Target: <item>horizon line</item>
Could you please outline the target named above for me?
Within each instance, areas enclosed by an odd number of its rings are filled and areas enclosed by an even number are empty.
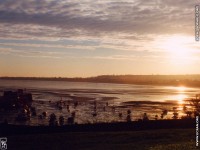
[[[78,76],[80,77],[76,76],[72,77],[58,76],[50,76],[52,77],[44,76],[0,76],[0,78],[90,78],[104,76],[189,76],[196,75],[200,75],[200,74],[102,74],[104,75],[89,76],[84,77]]]

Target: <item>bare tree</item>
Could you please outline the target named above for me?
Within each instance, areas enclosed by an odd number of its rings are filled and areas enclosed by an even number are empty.
[[[194,116],[195,117],[200,115],[200,94],[197,94],[195,98],[187,99],[186,102],[190,104],[189,105],[193,108],[193,112]],[[190,113],[188,110],[188,115],[190,115]]]

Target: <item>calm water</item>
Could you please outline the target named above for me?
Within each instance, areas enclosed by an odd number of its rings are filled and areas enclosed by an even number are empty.
[[[162,110],[167,109],[169,112],[166,118],[172,118],[172,108],[177,105],[179,112],[181,116],[183,114],[182,109],[183,99],[189,97],[193,96],[200,93],[200,88],[175,87],[169,86],[161,86],[139,85],[118,84],[98,83],[76,82],[56,81],[33,81],[29,80],[25,81],[19,80],[0,80],[0,96],[4,90],[14,90],[20,88],[25,89],[33,94],[34,103],[32,105],[36,107],[38,115],[45,111],[49,114],[54,113],[58,116],[63,115],[66,119],[71,116],[71,112],[76,112],[76,116],[75,121],[78,123],[110,122],[115,121],[125,121],[126,119],[127,111],[129,108],[132,112],[131,116],[132,120],[136,120],[142,117],[143,113],[146,112],[151,120],[156,115],[160,116]],[[17,112],[5,112],[7,113],[1,111],[1,120],[8,118],[9,122],[17,124],[21,124],[21,123],[15,121],[15,119]],[[38,119],[38,117],[31,117],[31,120],[27,122],[23,122],[22,124],[38,125],[39,124],[48,124],[48,117],[42,119]],[[69,103],[70,111],[65,108],[61,110],[57,108],[55,103],[61,99]],[[97,104],[97,115],[95,118],[92,114],[94,113],[94,100]],[[79,104],[78,107],[74,108],[74,101],[78,101]],[[119,113],[122,113],[122,117],[119,117]],[[51,100],[51,103],[48,101]],[[108,106],[105,104],[108,103]]]

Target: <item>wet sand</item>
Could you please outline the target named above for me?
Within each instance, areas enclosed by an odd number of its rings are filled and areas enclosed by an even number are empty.
[[[66,119],[71,116],[73,112],[76,112],[75,122],[78,124],[90,123],[113,122],[126,122],[127,115],[127,111],[131,109],[131,120],[135,121],[143,118],[143,114],[147,112],[148,118],[154,121],[156,114],[160,120],[163,110],[168,110],[168,114],[163,119],[172,119],[173,113],[173,107],[177,107],[179,118],[184,115],[183,108],[183,104],[179,97],[182,99],[187,96],[193,96],[197,93],[198,89],[185,88],[185,91],[180,91],[174,87],[143,86],[130,85],[110,84],[79,83],[57,82],[58,81],[52,82],[45,81],[41,82],[36,82],[28,81],[27,83],[23,81],[24,82],[20,82],[22,87],[18,82],[18,87],[10,87],[8,83],[8,85],[1,85],[0,90],[0,96],[4,90],[15,90],[18,88],[25,88],[29,92],[33,94],[33,100],[32,106],[36,108],[37,116],[31,116],[30,121],[22,122],[17,122],[15,119],[19,111],[14,111],[8,112],[0,110],[0,123],[6,119],[7,119],[9,123],[23,125],[48,125],[49,117],[51,113],[56,113],[57,118],[62,115],[65,120],[65,124],[67,124]],[[64,102],[66,104],[60,110],[55,103],[60,101]],[[40,119],[37,117],[44,112],[47,112],[47,116]],[[74,103],[78,102],[78,106],[74,108]],[[11,85],[14,82],[10,82]],[[96,106],[93,104],[96,103]],[[54,83],[54,85],[50,84]]]

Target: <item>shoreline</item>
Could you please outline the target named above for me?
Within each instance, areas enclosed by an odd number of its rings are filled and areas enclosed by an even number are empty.
[[[197,76],[199,76],[199,80],[192,80],[184,79],[184,81],[183,82],[174,80],[169,80],[169,82],[164,80],[165,81],[159,81],[161,80],[155,81],[146,81],[142,82],[126,81],[122,80],[116,81],[112,81],[111,79],[107,79],[108,81],[97,80],[96,82],[96,77],[84,78],[57,78],[35,77],[0,77],[0,80],[10,80],[33,81],[61,81],[72,82],[79,83],[77,82],[84,83],[94,83],[111,84],[118,84],[137,85],[146,86],[144,85],[153,86],[175,86],[173,87],[185,86],[189,88],[200,88],[200,75]],[[149,75],[141,75],[144,76],[151,76]],[[174,75],[173,75],[171,76],[176,76]],[[184,75],[183,75],[181,76],[186,76]],[[190,75],[189,75],[187,76],[192,76]],[[153,74],[152,76],[154,76]],[[165,76],[164,74],[163,76]]]

